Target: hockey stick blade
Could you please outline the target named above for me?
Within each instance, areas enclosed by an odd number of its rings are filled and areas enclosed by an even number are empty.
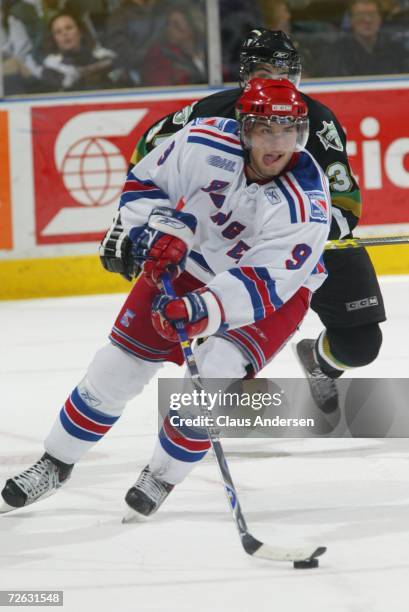
[[[243,547],[247,554],[255,557],[273,561],[286,561],[290,562],[299,561],[309,561],[322,555],[326,552],[326,547],[301,547],[292,549],[288,548],[271,546],[263,543],[256,539],[251,534],[247,533],[242,538]]]

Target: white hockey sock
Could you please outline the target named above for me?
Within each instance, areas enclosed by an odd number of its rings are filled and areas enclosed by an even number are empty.
[[[66,463],[71,464],[77,462],[97,442],[106,434],[122,414],[127,401],[141,392],[144,386],[160,368],[160,364],[146,362],[131,356],[115,346],[110,344],[98,351],[88,369],[87,375],[72,392],[62,408],[50,432],[45,441],[45,449],[49,454]]]
[[[196,462],[190,462],[182,461],[170,456],[164,449],[158,439],[155,446],[154,452],[150,461],[149,466],[154,475],[166,482],[170,484],[178,484],[183,481],[196,465]]]

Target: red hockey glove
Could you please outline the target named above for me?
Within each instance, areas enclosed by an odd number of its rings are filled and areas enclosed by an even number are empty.
[[[154,300],[152,306],[152,320],[153,326],[157,333],[166,339],[174,342],[178,342],[178,337],[175,327],[175,322],[182,321],[185,325],[185,329],[189,338],[200,336],[208,336],[216,333],[224,322],[224,315],[222,305],[214,293],[205,287],[196,291],[188,293],[183,297],[179,298],[172,298],[162,294],[157,296]]]
[[[147,282],[152,286],[161,287],[160,278],[166,271],[172,278],[176,278],[184,269],[188,252],[192,248],[197,221],[194,215],[177,211],[164,207],[157,207],[151,212],[147,224],[141,227],[131,229],[129,236],[133,243],[132,251],[135,262],[143,267]]]

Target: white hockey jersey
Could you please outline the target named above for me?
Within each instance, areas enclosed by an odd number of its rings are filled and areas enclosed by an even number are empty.
[[[240,142],[238,121],[218,117],[195,120],[156,148],[137,164],[128,175],[120,201],[122,223],[127,230],[145,224],[153,207],[166,206],[194,214],[198,221],[194,245],[189,255],[186,268],[188,272],[206,284],[219,298],[223,306],[228,328],[237,328],[266,317],[288,300],[302,286],[315,291],[327,277],[321,256],[329,233],[331,217],[331,202],[326,177],[311,155],[306,150],[299,154],[295,163],[287,172],[263,184],[249,183],[244,172],[244,153]]]

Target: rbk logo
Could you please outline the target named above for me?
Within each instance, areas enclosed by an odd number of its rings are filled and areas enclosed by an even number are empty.
[[[78,388],[78,391],[80,396],[88,406],[93,407],[95,408],[101,404],[101,400],[100,400],[92,394],[91,393],[88,389],[84,388]]]
[[[155,218],[155,223],[171,227],[175,229],[182,229],[186,227],[184,223],[174,218],[168,217],[158,217],[160,218]]]

